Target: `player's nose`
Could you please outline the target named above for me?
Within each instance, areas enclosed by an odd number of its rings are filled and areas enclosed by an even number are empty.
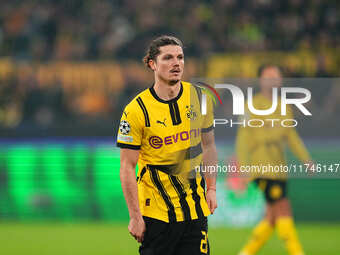
[[[178,67],[180,63],[180,60],[178,58],[174,58],[173,65],[174,67]]]
[[[180,65],[178,60],[177,60],[173,63],[172,68],[179,68]]]

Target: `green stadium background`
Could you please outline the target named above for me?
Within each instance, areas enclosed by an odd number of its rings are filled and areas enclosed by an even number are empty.
[[[119,151],[115,146],[114,141],[82,140],[71,139],[62,143],[62,139],[55,140],[45,140],[17,142],[9,142],[1,144],[0,148],[1,154],[1,177],[2,182],[0,212],[1,219],[26,221],[49,220],[67,221],[65,222],[96,220],[113,222],[128,222],[128,213],[121,189],[119,175],[120,162]],[[340,221],[339,187],[340,179],[307,179],[303,178],[290,180],[289,187],[295,215],[297,221],[322,222]],[[310,151],[315,162],[326,164],[337,161],[340,151],[339,146],[335,147],[325,146],[320,142],[314,145]],[[236,207],[243,200],[235,198],[230,205]],[[229,144],[226,148],[219,149],[219,151],[233,151],[233,145]],[[251,203],[253,197],[251,193],[242,203]],[[264,205],[259,200],[255,206],[260,207]],[[226,211],[234,208],[222,208]],[[255,189],[250,192],[260,192]],[[294,158],[289,158],[292,163]]]

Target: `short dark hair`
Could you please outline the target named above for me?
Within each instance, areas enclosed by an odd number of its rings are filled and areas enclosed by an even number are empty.
[[[258,77],[262,77],[261,76],[265,69],[266,70],[268,68],[277,68],[280,72],[282,77],[284,75],[284,71],[282,67],[276,64],[264,64],[260,66],[257,73]]]
[[[151,42],[148,48],[146,55],[143,59],[143,61],[147,67],[151,68],[149,64],[150,59],[151,60],[155,60],[157,56],[158,56],[160,52],[159,48],[163,46],[170,45],[177,45],[181,47],[183,50],[183,43],[177,38],[173,36],[164,35],[159,37],[158,37]]]

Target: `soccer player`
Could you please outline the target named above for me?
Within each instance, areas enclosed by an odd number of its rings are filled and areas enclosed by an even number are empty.
[[[273,128],[271,122],[260,128],[244,127],[240,127],[237,134],[236,145],[236,151],[238,160],[240,165],[268,165],[275,166],[286,165],[286,161],[284,153],[286,143],[296,156],[304,163],[312,163],[309,155],[302,141],[299,137],[295,128],[285,128],[277,125],[282,119],[293,119],[291,108],[287,108],[287,116],[282,116],[280,100],[278,100],[278,106],[276,111],[272,114],[268,116],[260,116],[248,113],[246,118],[253,119],[278,119]],[[277,173],[269,172],[265,174],[256,175],[255,181],[264,194],[266,202],[266,210],[265,217],[255,228],[248,243],[242,249],[239,255],[254,255],[263,246],[273,233],[274,228],[276,228],[279,236],[284,242],[289,254],[294,255],[303,255],[304,253],[299,241],[297,235],[293,220],[291,206],[287,194],[287,177],[285,173]],[[282,72],[279,66],[273,65],[264,65],[259,69],[260,87],[260,93],[254,96],[253,104],[256,109],[269,109],[272,104],[272,87],[281,87],[282,79]]]
[[[189,83],[181,81],[184,68],[184,58],[182,42],[177,38],[169,36],[162,36],[152,41],[144,58],[145,65],[153,71],[155,81],[153,85],[136,96],[125,108],[121,120],[116,144],[121,148],[121,161],[120,176],[122,188],[129,211],[130,219],[128,229],[130,233],[141,245],[139,249],[140,254],[184,254],[209,254],[209,248],[207,228],[207,216],[217,208],[216,195],[216,179],[213,173],[202,176],[198,166],[217,165],[217,155],[214,138],[212,100],[207,101],[207,115],[202,115],[200,109],[201,89]],[[138,161],[137,181],[135,174],[135,168]]]

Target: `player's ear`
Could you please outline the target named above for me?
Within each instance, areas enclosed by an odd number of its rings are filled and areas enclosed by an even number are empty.
[[[156,69],[156,62],[152,59],[149,60],[149,65],[152,70],[155,71]]]

